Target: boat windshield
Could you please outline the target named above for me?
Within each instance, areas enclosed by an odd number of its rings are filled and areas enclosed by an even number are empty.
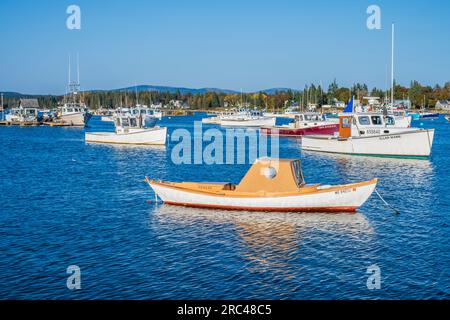
[[[386,124],[389,125],[395,125],[395,121],[394,117],[390,116],[389,115],[386,119]]]
[[[382,125],[382,120],[380,116],[373,116],[371,117],[372,121],[372,124],[375,125]]]
[[[133,127],[137,127],[137,119],[135,118],[131,118],[129,119],[130,121],[130,126]]]
[[[297,186],[299,187],[303,185],[304,185],[304,179],[303,174],[301,168],[301,164],[299,160],[297,160],[292,162],[292,168],[296,182]]]
[[[359,124],[362,125],[370,125],[370,120],[368,116],[360,116],[359,118],[358,116]]]

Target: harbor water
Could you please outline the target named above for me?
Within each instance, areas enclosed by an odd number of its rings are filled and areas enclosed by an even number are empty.
[[[299,138],[280,138],[280,157],[301,159],[307,183],[340,184],[379,178],[378,191],[390,205],[399,210],[398,216],[374,194],[355,215],[343,214],[258,213],[182,208],[154,203],[154,194],[144,180],[144,176],[171,181],[227,181],[238,183],[251,165],[247,163],[238,165],[174,164],[171,155],[176,142],[169,142],[166,147],[141,147],[85,144],[84,131],[113,130],[112,124],[103,123],[95,116],[87,129],[40,127],[0,127],[0,251],[1,299],[450,299],[450,195],[448,191],[450,176],[450,124],[446,120],[414,122],[413,126],[436,129],[433,153],[429,160],[410,160],[343,156],[301,152]],[[164,118],[160,124],[168,127],[170,135],[175,129],[183,128],[193,132],[194,120],[201,121],[200,115]],[[81,269],[81,290],[69,290],[66,284],[69,275],[66,271],[73,264]],[[380,287],[369,289],[367,283],[375,265],[380,271]]]

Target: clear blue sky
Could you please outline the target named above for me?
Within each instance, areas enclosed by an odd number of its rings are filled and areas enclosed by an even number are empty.
[[[385,88],[390,60],[390,25],[393,20],[396,24],[396,78],[399,83],[407,85],[412,78],[431,85],[450,81],[450,0],[426,0],[367,1],[355,0],[327,1],[323,0],[297,1],[280,0],[236,1],[191,0],[187,1],[88,1],[83,0],[63,1],[0,0],[0,91],[15,91],[34,94],[63,93],[67,82],[68,54],[79,52],[81,67],[81,83],[83,89],[108,89],[141,84],[193,87],[216,87],[248,91],[277,87],[303,88],[306,83],[321,83],[326,87],[335,77],[341,86],[363,81],[370,86]],[[382,30],[369,31],[366,27],[366,9],[371,4],[380,5],[382,13]],[[67,30],[66,25],[66,7],[74,3],[81,7],[82,18],[81,30]]]

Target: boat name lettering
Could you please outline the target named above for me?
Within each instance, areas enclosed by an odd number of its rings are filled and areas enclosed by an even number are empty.
[[[402,137],[398,135],[395,136],[388,136],[380,137],[380,140],[395,139],[399,139]]]

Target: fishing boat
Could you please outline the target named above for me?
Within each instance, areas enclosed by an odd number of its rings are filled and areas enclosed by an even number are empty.
[[[344,114],[340,116],[339,131],[336,135],[312,136],[306,136],[302,138],[302,150],[353,155],[387,157],[411,158],[424,159],[430,156],[434,137],[434,129],[400,128],[388,125],[388,121],[396,121],[393,117],[384,118],[378,115],[362,114]]]
[[[152,180],[146,176],[146,180],[157,196],[166,204],[191,207],[233,210],[261,211],[312,212],[355,212],[371,195],[375,189],[378,179],[362,182],[335,186],[316,184],[306,184],[301,168],[300,160],[263,158],[256,160],[239,184],[225,183],[169,182]]]
[[[80,92],[80,81],[78,57],[77,60],[77,81],[72,81],[71,76],[71,71],[70,58],[69,56],[68,89],[68,95],[65,97],[63,105],[58,107],[57,118],[53,121],[58,125],[62,125],[82,127],[86,126],[88,122],[91,118],[92,114],[88,112],[88,108],[82,100],[82,96]]]
[[[64,105],[58,109],[60,109],[57,115],[57,119],[54,121],[64,124],[72,126],[84,127],[88,122],[92,116],[88,111],[86,105],[83,103],[74,101],[72,102],[64,103]]]
[[[142,127],[142,118],[130,115],[122,115],[115,118],[115,132],[86,132],[85,137],[86,142],[114,144],[123,144],[146,145],[165,145],[167,136],[167,128],[155,126],[151,128]]]
[[[238,112],[228,115],[221,116],[219,124],[225,127],[256,127],[271,126],[275,126],[276,121],[276,117],[265,117],[260,111],[256,110],[239,110]]]
[[[295,116],[295,121],[287,125],[282,126],[266,127],[261,127],[261,133],[267,135],[292,136],[317,135],[331,135],[339,130],[339,124],[334,122],[334,119],[330,119],[328,122],[323,115],[319,113],[306,113],[304,114],[299,114]]]

